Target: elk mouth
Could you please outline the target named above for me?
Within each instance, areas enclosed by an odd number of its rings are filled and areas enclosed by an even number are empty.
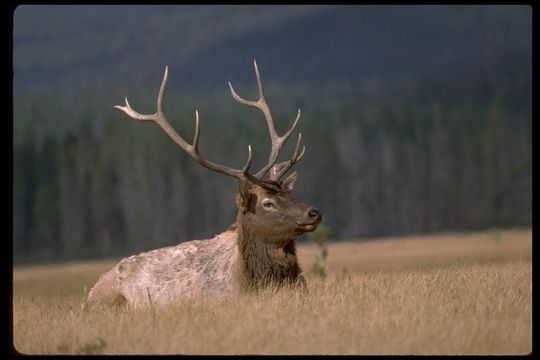
[[[321,221],[314,221],[316,222],[306,223],[297,223],[296,226],[297,230],[301,231],[302,232],[310,232],[315,230],[318,226],[320,222]]]

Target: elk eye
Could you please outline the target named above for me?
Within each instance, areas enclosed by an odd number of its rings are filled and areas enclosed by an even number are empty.
[[[270,199],[264,199],[262,203],[262,206],[266,209],[275,209],[276,207],[274,201]]]

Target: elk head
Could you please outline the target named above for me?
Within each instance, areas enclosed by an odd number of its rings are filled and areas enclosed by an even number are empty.
[[[281,136],[277,134],[271,113],[265,99],[261,80],[257,65],[254,61],[259,94],[259,99],[254,101],[241,98],[235,91],[229,81],[229,85],[233,98],[242,104],[255,107],[262,111],[266,120],[272,145],[268,162],[256,175],[249,172],[252,159],[252,150],[249,144],[247,160],[241,169],[235,169],[209,161],[201,156],[198,149],[200,131],[199,114],[196,109],[196,117],[194,138],[191,144],[185,141],[174,129],[166,118],[163,109],[164,90],[168,75],[168,67],[166,67],[158,97],[156,113],[148,115],[141,114],[132,109],[126,97],[126,106],[115,106],[133,119],[145,121],[152,121],[159,125],[169,136],[176,143],[195,160],[201,165],[209,169],[235,178],[239,180],[239,186],[237,197],[238,213],[237,222],[246,223],[268,242],[280,245],[296,238],[302,233],[315,230],[322,219],[320,212],[314,208],[294,201],[291,196],[298,174],[295,172],[283,180],[282,179],[289,169],[302,158],[305,152],[305,145],[300,152],[302,136],[300,132],[293,155],[288,161],[277,163],[279,154],[284,144],[294,131],[298,123],[301,113],[299,108],[295,121],[289,130]],[[263,179],[270,170],[269,179]]]
[[[315,230],[323,218],[318,210],[302,203],[295,202],[290,195],[297,177],[296,171],[282,182],[266,182],[261,185],[244,182],[240,182],[237,198],[239,212],[237,222],[243,224],[245,229],[256,229],[258,238],[263,238],[267,242],[280,247],[295,239],[304,232]]]

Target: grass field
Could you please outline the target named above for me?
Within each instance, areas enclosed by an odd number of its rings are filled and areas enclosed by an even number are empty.
[[[479,233],[431,235],[356,242],[331,243],[328,248],[327,277],[323,279],[311,274],[310,269],[318,250],[312,245],[298,245],[298,254],[310,288],[308,295],[287,289],[270,289],[259,295],[247,295],[227,300],[197,299],[181,300],[173,306],[152,311],[101,310],[95,313],[83,313],[80,308],[86,292],[103,272],[110,269],[118,260],[37,266],[15,267],[13,275],[13,344],[19,352],[30,354],[526,354],[532,351],[532,230],[494,230]]]

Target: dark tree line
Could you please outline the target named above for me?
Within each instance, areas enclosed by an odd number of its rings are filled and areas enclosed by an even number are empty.
[[[304,136],[307,152],[297,169],[301,172],[294,196],[321,209],[335,239],[497,227],[528,226],[532,225],[532,123],[530,109],[512,106],[497,98],[486,104],[473,106],[442,103],[419,104],[382,100],[367,102],[333,98],[331,102],[306,100],[299,128]],[[15,100],[13,194],[13,248],[15,262],[118,256],[214,235],[233,223],[235,214],[234,197],[237,185],[234,180],[202,168],[188,157],[155,125],[126,119],[125,115],[111,109],[110,104],[91,96],[79,106],[68,99],[56,104],[45,97]],[[262,116],[254,110],[243,108],[231,100],[212,97],[198,108],[201,114],[201,151],[208,158],[237,168],[245,161],[248,143],[254,147],[255,168],[265,162],[269,148],[268,134]],[[184,101],[168,105],[173,124],[186,139],[191,139],[194,127],[194,107],[185,105],[193,100],[171,95]],[[293,99],[274,110],[278,131],[283,131],[295,115],[294,106],[299,98]],[[151,111],[153,99],[142,100],[130,102],[142,111]],[[292,149],[289,143],[282,156],[289,156]]]

